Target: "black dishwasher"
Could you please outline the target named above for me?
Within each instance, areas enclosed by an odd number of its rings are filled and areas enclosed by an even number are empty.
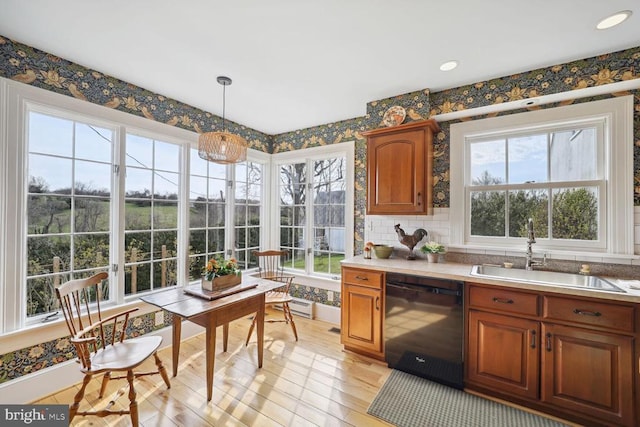
[[[464,283],[457,281],[408,275],[388,272],[386,281],[384,333],[385,357],[389,367],[423,377],[459,389],[463,389],[463,301]]]

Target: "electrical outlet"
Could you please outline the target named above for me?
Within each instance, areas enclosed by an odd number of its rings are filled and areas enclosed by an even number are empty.
[[[159,311],[155,313],[155,326],[159,326],[164,324],[164,311]]]
[[[331,302],[334,300],[334,292],[332,291],[328,291],[327,294],[327,299],[330,303]]]

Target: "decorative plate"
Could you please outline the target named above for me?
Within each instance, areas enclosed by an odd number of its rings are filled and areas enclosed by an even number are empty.
[[[406,116],[406,112],[404,108],[400,106],[396,105],[389,108],[384,114],[382,122],[385,126],[389,127],[396,126],[400,124],[404,121]]]

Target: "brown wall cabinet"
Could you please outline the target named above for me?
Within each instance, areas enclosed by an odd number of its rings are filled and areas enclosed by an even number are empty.
[[[538,404],[538,408],[591,425],[611,425],[634,426],[637,415],[634,408],[634,376],[635,310],[634,305],[577,297],[561,297],[543,293],[521,292],[508,289],[468,284],[468,339],[465,382],[467,387],[503,397],[514,396]]]
[[[383,291],[384,273],[375,271],[342,267],[342,277],[341,328],[341,342],[347,349],[361,353],[383,360],[382,322],[384,310]]]
[[[426,120],[388,128],[377,129],[361,133],[367,137],[367,214],[431,214],[433,179],[433,135],[440,130],[436,120]]]

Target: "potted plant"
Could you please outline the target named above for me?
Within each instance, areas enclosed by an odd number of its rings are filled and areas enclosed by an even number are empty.
[[[241,273],[236,259],[232,258],[225,260],[218,258],[211,258],[202,270],[202,288],[209,291],[214,291],[224,289],[241,283]]]
[[[426,253],[428,258],[429,262],[438,262],[439,255],[445,253],[445,249],[444,245],[434,241],[430,241],[421,247],[420,250],[424,253]]]

